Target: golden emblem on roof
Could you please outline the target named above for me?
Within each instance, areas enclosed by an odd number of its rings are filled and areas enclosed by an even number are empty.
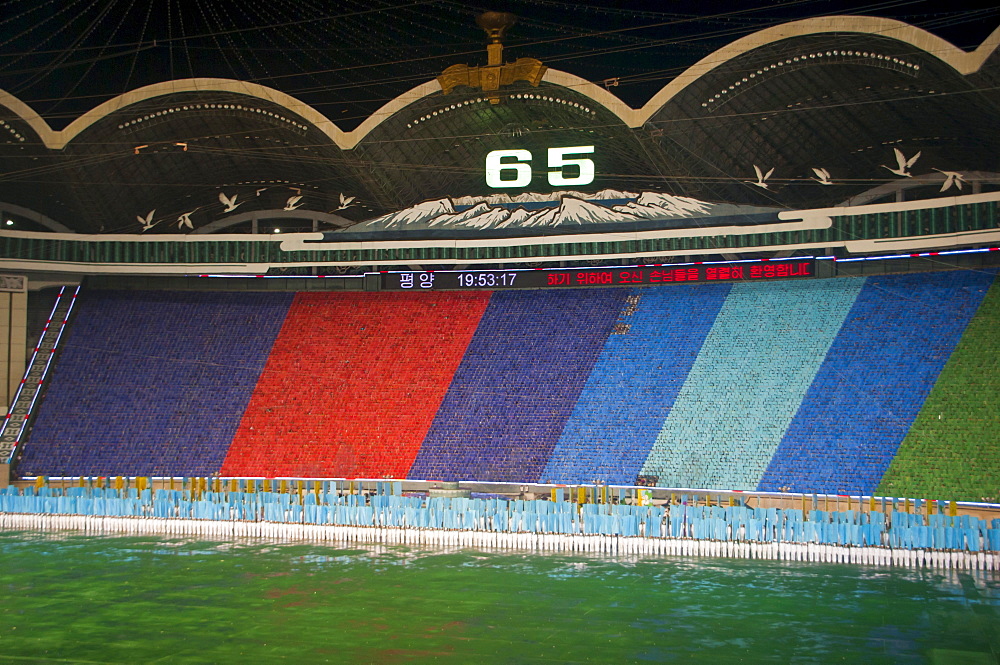
[[[504,64],[502,58],[503,46],[501,41],[506,30],[516,23],[516,17],[512,14],[504,12],[485,12],[477,17],[476,22],[486,33],[489,40],[487,47],[488,62],[486,66],[453,65],[447,68],[437,77],[444,94],[449,94],[456,86],[466,86],[480,89],[486,93],[491,103],[496,104],[501,100],[496,91],[502,86],[521,80],[537,87],[547,69],[539,60],[532,58],[518,58],[515,62]]]

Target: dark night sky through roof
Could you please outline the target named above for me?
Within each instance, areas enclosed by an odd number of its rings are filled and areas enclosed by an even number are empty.
[[[974,7],[972,2],[889,1],[844,3],[825,0],[789,0],[777,3],[631,2],[624,9],[611,2],[572,3],[555,0],[515,0],[502,4],[472,5],[451,0],[311,2],[307,0],[150,0],[143,4],[129,0],[12,0],[4,2],[0,27],[0,88],[24,100],[56,129],[109,98],[138,87],[175,78],[216,77],[246,80],[269,86],[304,100],[348,130],[390,99],[437,74],[452,63],[483,64],[485,37],[473,21],[478,12],[489,9],[511,11],[520,19],[506,39],[505,61],[525,55],[592,81],[619,79],[611,91],[636,108],[685,68],[725,44],[765,27],[801,18],[837,14],[864,14],[901,20],[928,30],[966,49],[975,48],[995,28],[1000,18],[1000,6]]]

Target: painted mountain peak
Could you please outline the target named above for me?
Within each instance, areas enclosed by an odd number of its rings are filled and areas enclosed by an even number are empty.
[[[778,209],[705,202],[693,198],[656,192],[635,193],[615,190],[603,190],[596,193],[564,191],[547,194],[526,193],[513,196],[504,193],[485,196],[469,196],[452,199],[446,198],[423,202],[408,208],[342,229],[348,232],[393,230],[464,229],[472,230],[580,226],[636,222],[664,221],[768,213],[776,213]]]

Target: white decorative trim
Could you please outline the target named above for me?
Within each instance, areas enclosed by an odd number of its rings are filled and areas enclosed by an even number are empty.
[[[132,234],[119,233],[115,234],[102,234],[58,233],[23,231],[8,231],[0,229],[0,237],[13,237],[62,241],[85,242],[101,242],[112,241],[136,243],[149,242],[157,243],[170,242],[244,241],[249,242],[272,242],[276,237],[272,234],[247,234],[243,233],[215,234]]]
[[[846,207],[784,211],[778,213],[779,223],[744,226],[718,226],[632,232],[506,238],[345,241],[314,242],[325,240],[324,233],[282,234],[279,247],[283,251],[320,250],[353,250],[496,247],[522,245],[553,245],[567,243],[615,242],[676,237],[712,237],[796,231],[831,228],[834,217],[911,211],[1000,201],[1000,191],[979,194],[913,201]],[[704,249],[666,250],[609,254],[547,256],[533,259],[525,257],[439,260],[435,263],[522,263],[528,260],[565,261],[683,255],[738,253],[752,249],[769,251],[812,250],[841,246],[853,254],[950,247],[974,244],[1000,244],[1000,230],[978,231],[903,238],[776,245],[754,248],[718,246]],[[182,264],[178,263],[151,264],[141,263],[118,264],[0,259],[0,269],[61,271],[79,273],[193,274],[209,273],[265,274],[269,268],[312,267],[316,261],[281,263]],[[277,238],[272,234],[165,235],[98,234],[94,235],[0,231],[0,236],[93,242],[117,241],[140,242],[205,242],[212,241],[273,242]],[[378,260],[378,265],[410,265],[414,259]],[[340,265],[371,265],[374,261],[369,260],[330,263]]]
[[[320,250],[361,250],[442,248],[457,249],[514,246],[519,245],[551,245],[571,243],[618,242],[687,237],[709,237],[733,235],[744,235],[830,228],[833,219],[814,216],[800,222],[785,222],[772,224],[694,227],[661,230],[536,236],[526,236],[506,238],[400,240],[384,240],[341,242],[304,242],[308,240],[322,240],[323,234],[289,234],[280,244],[281,251]]]
[[[265,275],[270,267],[278,268],[296,264],[233,263],[224,264],[142,263],[90,263],[36,260],[0,259],[0,270],[39,271],[50,273],[93,274],[158,275],[232,274],[239,275]],[[360,265],[371,265],[371,260]]]
[[[804,220],[830,217],[853,216],[884,213],[901,212],[926,209],[933,209],[964,205],[969,205],[996,201],[1000,201],[1000,192],[988,192],[978,194],[938,197],[938,198],[843,207],[836,207],[817,209],[782,211],[777,214],[780,220]]]
[[[902,251],[906,252],[974,244],[994,246],[1000,244],[1000,230],[981,230],[983,231],[964,232],[913,237],[872,239],[845,242],[844,246],[851,254],[866,254],[893,251]]]

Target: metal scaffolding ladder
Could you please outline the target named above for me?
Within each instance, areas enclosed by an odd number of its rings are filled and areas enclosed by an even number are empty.
[[[0,429],[0,465],[12,463],[20,445],[39,395],[47,378],[52,361],[81,287],[69,287],[63,286],[60,290],[55,303],[32,355],[9,410]]]

